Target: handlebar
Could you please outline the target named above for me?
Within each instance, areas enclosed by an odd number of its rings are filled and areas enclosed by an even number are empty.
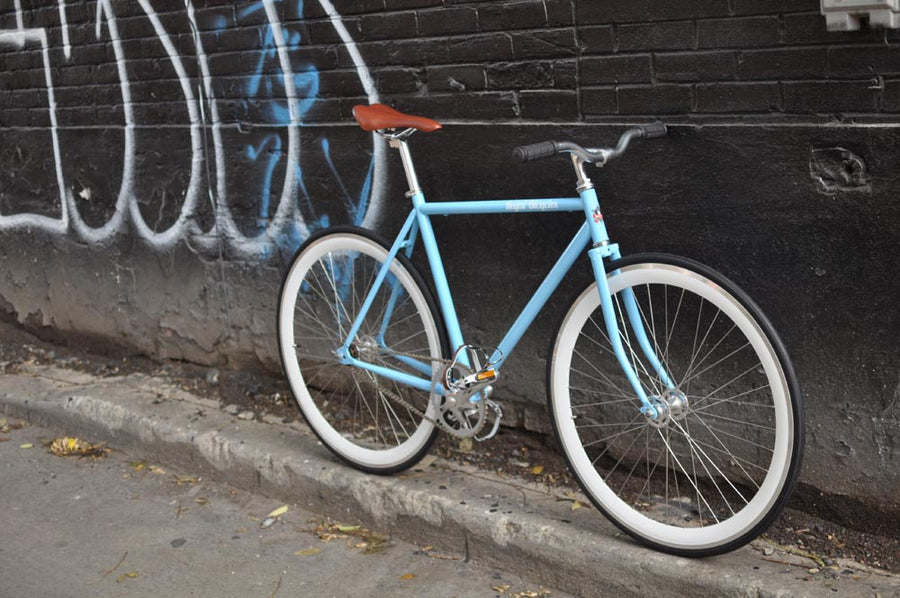
[[[526,162],[545,158],[562,153],[571,153],[587,163],[594,163],[601,166],[610,160],[621,156],[626,150],[633,139],[652,139],[662,137],[667,134],[667,129],[664,123],[658,121],[650,124],[634,127],[625,131],[620,137],[615,148],[585,148],[572,142],[564,142],[548,141],[517,147],[513,150],[514,156],[522,162]]]

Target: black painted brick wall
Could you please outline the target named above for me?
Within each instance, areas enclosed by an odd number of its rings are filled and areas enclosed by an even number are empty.
[[[817,0],[762,1],[756,0],[603,0],[521,0],[499,2],[452,0],[386,1],[336,3],[340,12],[351,17],[345,21],[369,67],[404,84],[378,86],[384,100],[402,109],[459,119],[592,120],[630,116],[720,116],[724,114],[770,116],[817,120],[839,114],[879,115],[898,111],[896,89],[900,80],[900,35],[894,31],[828,33]],[[313,47],[334,41],[326,22],[315,18],[308,22]],[[329,92],[353,99],[340,103],[343,116],[355,100],[354,90],[338,86]],[[350,66],[345,52],[338,50],[340,68]],[[307,9],[310,18],[320,13]]]
[[[757,0],[533,0],[490,1],[448,0],[339,0],[334,3],[372,73],[381,99],[402,110],[418,111],[447,119],[580,121],[665,115],[669,118],[732,115],[780,116],[817,120],[839,114],[874,115],[899,112],[900,56],[897,31],[827,33],[818,0],[761,1]],[[121,124],[121,101],[113,47],[95,36],[95,3],[67,4],[72,44],[79,49],[69,60],[53,60],[59,124]],[[240,81],[255,69],[259,50],[264,47],[264,10],[242,14],[251,2],[228,4],[198,2],[197,19],[224,122],[258,120],[265,103],[250,97]],[[311,123],[348,120],[352,106],[366,98],[349,53],[318,1],[277,3],[285,27],[299,34],[299,44],[290,54],[296,70],[312,64],[319,72],[319,100],[303,118]],[[166,101],[181,95],[176,74],[151,24],[137,3],[118,1],[113,4],[124,46],[137,114],[143,124],[163,123],[185,116],[184,101]],[[46,126],[46,98],[40,46],[31,42],[25,52],[9,44],[0,46],[7,90],[0,90],[0,124],[7,126]],[[161,21],[183,58],[184,69],[194,80],[199,77],[191,31],[182,6],[157,6]],[[56,3],[35,1],[25,8],[26,24],[49,28],[51,57],[62,52]],[[15,29],[15,10],[10,2],[0,13],[0,28]],[[268,97],[279,98],[277,87]]]

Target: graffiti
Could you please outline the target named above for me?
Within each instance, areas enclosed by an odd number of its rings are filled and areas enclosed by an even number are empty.
[[[182,242],[200,252],[216,256],[224,249],[235,258],[264,258],[279,249],[292,250],[315,229],[329,224],[329,217],[312,202],[303,174],[301,152],[317,152],[331,175],[348,222],[371,226],[378,213],[381,201],[384,149],[373,140],[372,160],[366,170],[352,175],[352,191],[332,160],[329,140],[300,141],[304,118],[318,101],[319,77],[315,64],[301,63],[291,56],[301,42],[300,32],[282,24],[280,0],[260,0],[237,11],[237,20],[255,16],[263,41],[254,70],[243,74],[247,102],[257,102],[266,108],[260,111],[265,136],[243,145],[242,152],[224,141],[228,124],[222,120],[209,60],[192,0],[184,0],[184,16],[189,24],[193,46],[186,54],[184,36],[176,40],[149,0],[136,2],[162,48],[168,65],[176,75],[187,122],[183,128],[190,142],[189,173],[176,219],[162,230],[148,223],[141,211],[142,190],[136,181],[136,158],[141,149],[136,131],[140,128],[132,92],[140,78],[129,72],[127,55],[111,0],[97,0],[93,36],[112,47],[121,99],[122,166],[120,183],[111,212],[100,225],[87,223],[76,198],[90,200],[90,189],[80,189],[66,177],[65,159],[60,151],[59,128],[53,78],[57,65],[52,62],[47,27],[26,27],[20,0],[15,0],[16,28],[0,30],[0,46],[22,50],[39,48],[43,63],[50,148],[53,152],[58,197],[46,197],[47,205],[58,206],[54,215],[33,212],[4,213],[0,205],[0,229],[38,229],[61,235],[69,235],[87,244],[103,244],[130,230],[150,246],[163,250]],[[242,159],[255,171],[257,214],[248,230],[246,213],[235,216],[230,199],[229,168]],[[329,0],[318,1],[351,58],[369,102],[378,100],[373,80],[341,18]],[[80,47],[71,45],[65,0],[57,0],[63,60],[68,61]],[[208,208],[212,216],[204,227],[198,212]],[[302,18],[303,0],[293,0],[298,18]]]

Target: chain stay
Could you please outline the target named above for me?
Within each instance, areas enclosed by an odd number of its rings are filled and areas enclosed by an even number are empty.
[[[386,397],[427,421],[443,429],[452,435],[460,437],[473,437],[479,441],[484,441],[493,437],[499,429],[500,420],[502,416],[502,410],[496,403],[485,398],[480,401],[481,405],[476,405],[481,411],[476,425],[472,428],[466,428],[465,434],[453,428],[441,418],[435,419],[411,404],[396,393],[380,384],[374,375],[370,380],[375,386],[376,390]],[[381,354],[385,355],[405,357],[444,365],[441,371],[441,378],[446,379],[451,368],[458,367],[458,359],[461,351],[471,347],[465,344],[455,352],[453,359],[445,359],[386,349],[382,349]],[[481,371],[465,376],[465,380],[474,380],[485,372],[490,372],[488,382],[494,380],[497,376],[489,362]],[[488,406],[494,414],[494,423],[489,433],[485,436],[480,438],[476,435],[486,426]],[[473,394],[485,386],[482,380],[478,380],[480,388],[473,390],[469,395]],[[436,372],[433,378],[433,385],[440,383]]]

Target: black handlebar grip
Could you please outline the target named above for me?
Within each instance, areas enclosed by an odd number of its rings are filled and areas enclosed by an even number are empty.
[[[667,132],[667,129],[664,123],[658,121],[648,125],[644,125],[639,127],[642,131],[645,139],[652,139],[666,136]]]
[[[516,147],[513,151],[515,157],[523,162],[545,158],[554,155],[558,152],[558,147],[556,142],[552,141],[546,141],[539,143]]]

